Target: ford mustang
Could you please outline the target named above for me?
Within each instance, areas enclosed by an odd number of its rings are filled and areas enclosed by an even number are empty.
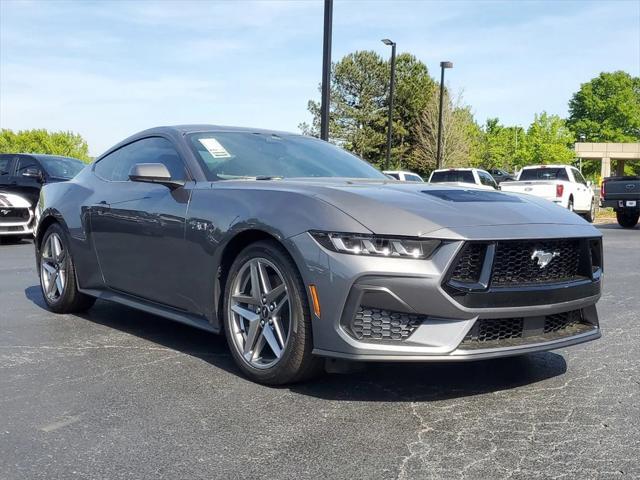
[[[448,361],[483,359],[560,348],[599,338],[600,332],[596,306],[604,273],[600,232],[584,220],[547,200],[521,195],[451,186],[396,182],[358,158],[329,143],[302,135],[251,129],[194,125],[154,128],[134,135],[107,151],[70,181],[44,186],[38,203],[35,247],[42,292],[49,309],[62,314],[90,309],[96,298],[116,302],[212,332],[225,334],[233,357],[241,371],[252,380],[267,384],[285,384],[307,378],[322,369],[326,357],[364,361]]]

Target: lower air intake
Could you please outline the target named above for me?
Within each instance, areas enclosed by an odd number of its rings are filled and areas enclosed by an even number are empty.
[[[402,341],[409,337],[424,320],[426,317],[418,315],[391,311],[363,306],[360,306],[351,324],[351,333],[357,340],[390,341]]]

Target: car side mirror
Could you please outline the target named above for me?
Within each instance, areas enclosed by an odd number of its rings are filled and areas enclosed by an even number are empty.
[[[39,181],[42,181],[44,176],[43,175],[42,171],[40,169],[31,167],[31,168],[24,169],[26,170],[22,173],[22,177],[33,178]]]
[[[592,187],[592,183],[591,181],[587,181],[587,185],[590,189]]]
[[[129,179],[134,182],[153,183],[164,185],[173,190],[184,185],[185,181],[172,180],[170,172],[164,164],[160,163],[140,163],[134,165],[131,169],[129,175]]]

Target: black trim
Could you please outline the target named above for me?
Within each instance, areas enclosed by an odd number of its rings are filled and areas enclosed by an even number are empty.
[[[546,305],[561,303],[600,295],[600,281],[583,280],[575,282],[538,285],[524,287],[510,288],[491,288],[485,291],[461,291],[445,284],[444,289],[459,303],[468,308],[501,308]]]

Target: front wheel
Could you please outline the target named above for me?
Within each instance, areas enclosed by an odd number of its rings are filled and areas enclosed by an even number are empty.
[[[317,373],[321,365],[320,360],[310,353],[313,349],[309,305],[302,280],[295,265],[285,250],[276,241],[260,241],[245,248],[231,266],[226,282],[224,298],[224,324],[226,337],[234,360],[246,376],[257,382],[270,385],[279,385],[301,381]]]
[[[637,224],[640,218],[640,213],[630,213],[623,211],[617,210],[616,215],[618,224],[624,228],[634,228]]]
[[[38,256],[38,267],[42,293],[48,308],[55,313],[72,313],[84,311],[91,307],[95,302],[95,298],[85,295],[78,291],[76,282],[75,267],[71,256],[63,229],[57,224],[52,224],[45,233]]]

